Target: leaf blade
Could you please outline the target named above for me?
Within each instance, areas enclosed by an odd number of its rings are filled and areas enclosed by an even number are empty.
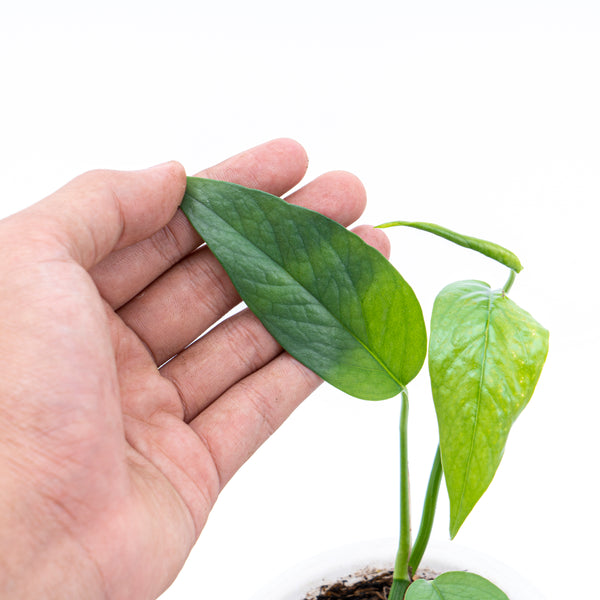
[[[450,533],[453,538],[467,516],[490,484],[500,463],[511,426],[532,396],[548,351],[548,332],[525,311],[521,309],[499,290],[492,290],[483,282],[468,281],[454,283],[444,288],[436,300],[432,314],[429,356],[429,368],[439,430],[443,469],[450,499],[451,511]]]
[[[439,575],[434,581],[428,581],[421,579],[416,581],[408,588],[405,598],[407,600],[508,600],[507,595],[494,584],[481,576],[469,572],[457,571],[452,571]]]
[[[181,208],[226,270],[245,302],[285,349],[331,384],[355,396],[368,399],[383,399],[397,394],[419,371],[424,361],[426,350],[425,327],[420,306],[411,288],[381,254],[339,224],[313,211],[288,204],[275,196],[233,184],[188,177],[188,185]]]

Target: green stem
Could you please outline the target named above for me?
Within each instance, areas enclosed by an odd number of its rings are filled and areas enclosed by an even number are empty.
[[[408,463],[408,445],[407,441],[408,425],[408,414],[409,408],[407,392],[404,388],[401,395],[402,399],[400,418],[399,454],[400,462],[400,538],[393,576],[394,584],[390,593],[390,599],[402,598],[411,580],[408,568],[408,564],[411,548],[410,513],[410,497]],[[398,596],[400,590],[402,590],[402,596]]]
[[[415,574],[419,566],[428,543],[432,529],[443,471],[441,461],[440,447],[438,445],[431,471],[426,493],[423,509],[422,517],[420,525],[409,561],[409,573]]]
[[[411,582],[407,580],[400,580],[394,579],[388,595],[388,600],[403,600],[405,596],[407,590]]]
[[[516,276],[517,273],[513,270],[511,269],[509,277],[502,289],[502,293],[504,294],[508,294],[515,280]]]

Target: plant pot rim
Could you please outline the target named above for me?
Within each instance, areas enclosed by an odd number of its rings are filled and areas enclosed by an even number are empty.
[[[380,569],[392,569],[397,545],[396,539],[384,538],[353,543],[327,550],[303,561],[276,577],[250,600],[303,600],[309,592],[315,594],[321,586],[333,583],[342,578],[346,579],[354,574]],[[439,573],[452,570],[467,570],[487,578],[503,590],[510,600],[545,600],[534,586],[508,566],[486,555],[452,542],[431,542],[422,561],[422,567]]]

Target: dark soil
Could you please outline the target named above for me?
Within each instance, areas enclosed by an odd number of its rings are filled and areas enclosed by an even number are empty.
[[[359,580],[351,584],[343,580],[321,588],[316,596],[312,595],[308,596],[305,600],[387,600],[392,583],[393,575],[393,571],[389,570],[365,576]],[[429,580],[435,579],[436,574],[428,570],[418,571],[417,577]]]
[[[350,585],[343,581],[321,588],[320,592],[314,600],[387,600],[389,590],[392,584],[392,571],[387,571],[361,580]]]

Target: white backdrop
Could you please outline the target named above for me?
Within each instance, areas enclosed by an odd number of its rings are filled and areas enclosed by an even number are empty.
[[[5,216],[43,197],[77,174],[92,168],[138,168],[175,158],[191,172],[273,137],[292,136],[305,145],[311,159],[308,179],[333,168],[354,171],[368,187],[369,205],[362,223],[407,219],[432,221],[509,246],[525,264],[511,296],[551,331],[551,352],[534,398],[515,426],[495,482],[456,538],[459,544],[483,550],[527,575],[551,599],[594,596],[584,578],[597,571],[599,522],[597,492],[599,395],[595,376],[599,355],[596,207],[600,192],[600,9],[596,0],[367,2],[315,0],[293,3],[278,1],[105,0],[97,3],[27,0],[0,7],[0,216]],[[396,435],[397,401],[366,404],[323,385],[248,463],[226,489],[182,573],[161,600],[244,600],[277,572],[324,549],[360,539],[397,534]],[[496,286],[504,284],[505,272],[484,259],[418,232],[392,230],[393,260],[420,297],[428,314],[435,293],[448,282],[464,278],[484,279]],[[414,514],[416,520],[437,440],[426,373],[411,386],[411,459]],[[442,495],[434,536],[447,539],[447,499]]]

